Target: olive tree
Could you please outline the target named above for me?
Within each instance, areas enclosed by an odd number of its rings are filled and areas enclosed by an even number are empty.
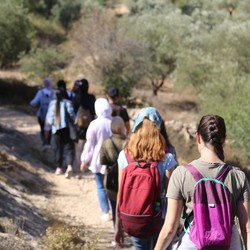
[[[190,21],[188,16],[182,16],[179,10],[173,11],[166,10],[166,11],[161,13],[155,12],[145,12],[140,15],[132,17],[130,21],[130,25],[133,32],[132,36],[142,44],[146,48],[145,52],[147,56],[147,60],[143,63],[146,69],[145,76],[150,80],[152,88],[153,94],[157,95],[158,91],[163,85],[165,81],[174,71],[176,67],[177,54],[182,44],[183,38],[188,34],[188,30],[187,26]]]

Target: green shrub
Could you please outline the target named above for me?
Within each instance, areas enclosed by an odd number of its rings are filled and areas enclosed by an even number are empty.
[[[25,10],[14,1],[13,0],[9,1],[5,1],[1,0],[0,5],[0,63],[0,67],[5,67],[10,66],[14,63],[18,61],[19,53],[23,51],[27,51],[30,47],[31,42],[29,36],[30,25]]]
[[[41,79],[45,76],[47,75],[51,75],[57,71],[64,68],[67,63],[69,56],[59,48],[55,47],[50,47],[43,49],[39,48],[31,50],[32,51],[28,54],[22,56],[20,61],[21,71],[25,73],[31,79],[32,79],[36,80],[37,78]]]
[[[79,1],[63,0],[58,0],[58,1],[54,6],[52,10],[53,15],[56,20],[61,24],[63,28],[67,31],[71,28],[74,22],[75,21],[79,19],[81,15],[81,2],[78,0]]]
[[[33,27],[34,32],[33,33],[33,42],[34,46],[39,46],[44,47],[53,44],[57,45],[65,41],[66,41],[66,36],[64,31],[61,27],[61,26],[57,24],[57,22],[45,19],[39,16],[35,15],[29,15],[29,19]]]

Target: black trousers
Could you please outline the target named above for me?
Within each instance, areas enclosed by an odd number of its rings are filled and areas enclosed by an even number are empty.
[[[44,145],[50,145],[51,141],[51,131],[49,131],[48,136],[45,136],[45,134],[44,127],[45,123],[39,116],[38,118],[38,122],[40,126],[40,134],[43,146]]]
[[[68,128],[64,128],[59,130],[54,134],[54,144],[55,160],[56,166],[61,168],[68,165],[72,165],[73,166],[75,151],[74,147],[74,143],[70,138],[69,134],[69,130]]]

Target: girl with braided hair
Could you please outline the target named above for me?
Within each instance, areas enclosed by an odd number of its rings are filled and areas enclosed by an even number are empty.
[[[187,215],[191,215],[193,211],[193,194],[196,181],[186,167],[182,166],[178,166],[173,172],[171,176],[167,191],[168,205],[167,213],[164,225],[161,231],[156,245],[155,250],[164,250],[172,241],[179,225],[179,221],[182,213],[184,219]],[[206,115],[201,118],[198,126],[196,138],[197,138],[197,145],[200,156],[199,158],[192,161],[191,164],[206,178],[216,178],[226,164],[224,158],[223,146],[226,138],[226,126],[223,118],[217,115]],[[232,167],[226,176],[224,182],[229,192],[229,198],[231,210],[231,216],[232,234],[230,246],[229,250],[236,250],[241,249],[241,243],[239,233],[235,223],[235,217],[238,217],[240,227],[245,249],[250,249],[250,191],[249,184],[244,172],[239,167]],[[197,246],[189,239],[189,234],[183,231],[174,249],[183,250],[196,250]]]

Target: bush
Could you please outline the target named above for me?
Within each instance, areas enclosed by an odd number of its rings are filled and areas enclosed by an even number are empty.
[[[87,237],[86,230],[83,228],[76,227],[65,225],[62,223],[55,223],[55,224],[49,227],[46,231],[46,233],[42,240],[43,247],[41,248],[44,250],[56,250],[60,249],[75,250],[89,250],[94,249],[95,245],[96,245],[97,239],[95,240],[91,239],[91,240]]]
[[[64,31],[60,25],[57,22],[45,19],[39,16],[31,15],[29,15],[29,17],[30,21],[33,26],[34,33],[33,36],[33,42],[34,46],[44,47],[53,44],[57,45],[62,43],[62,42],[66,41],[66,36]]]
[[[40,79],[47,75],[50,75],[61,69],[63,69],[67,64],[67,62],[69,58],[69,56],[59,48],[55,47],[50,47],[44,49],[40,48],[34,49],[28,54],[21,57],[20,64],[21,71],[25,73],[26,73],[27,77],[35,80],[38,78]]]
[[[63,28],[67,31],[71,28],[74,22],[75,21],[79,19],[81,15],[81,5],[80,1],[62,0],[58,0],[58,1],[54,6],[52,10],[53,15],[56,20],[61,24]]]
[[[9,1],[4,1],[2,0],[0,4],[0,63],[0,67],[5,67],[10,66],[18,61],[18,57],[21,51],[26,51],[30,48],[31,42],[29,37],[30,25],[25,10],[14,1],[13,0]]]

